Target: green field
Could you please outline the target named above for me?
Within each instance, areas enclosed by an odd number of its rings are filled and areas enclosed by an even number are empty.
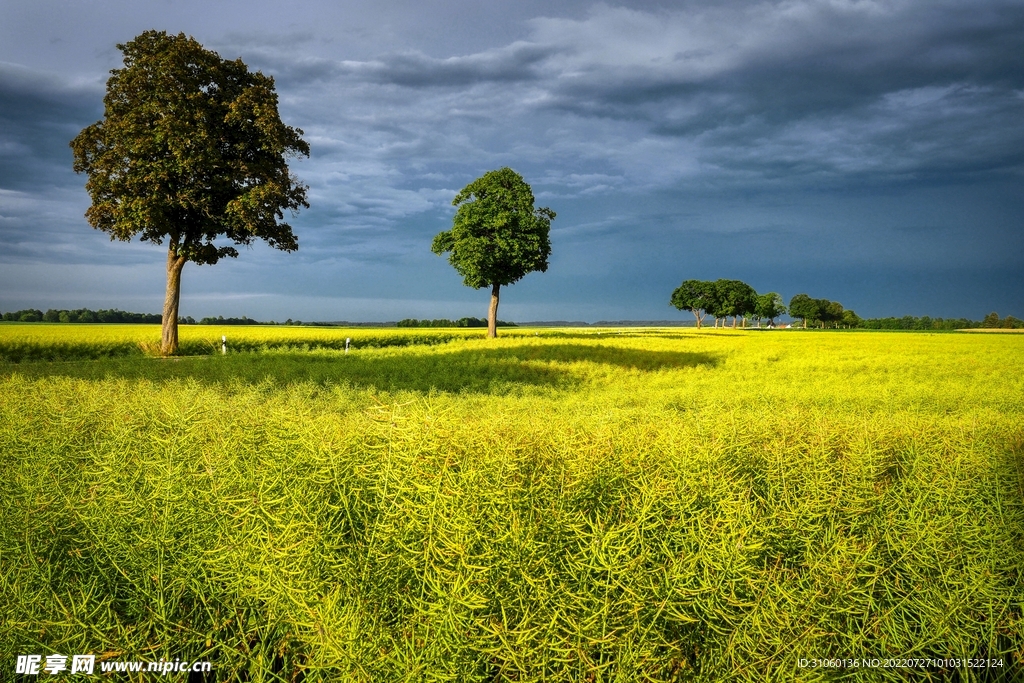
[[[868,332],[663,330],[512,330],[487,343],[479,330],[181,327],[183,357],[155,358],[158,326],[0,325],[0,331],[0,619],[0,678],[7,680],[17,653],[96,653],[99,659],[210,659],[218,681],[625,681],[954,680],[949,667],[811,669],[799,660],[961,658],[960,681],[1020,680],[1024,670],[1024,336]],[[994,669],[967,668],[970,658],[1002,662]],[[229,338],[229,353],[220,355],[220,334]]]

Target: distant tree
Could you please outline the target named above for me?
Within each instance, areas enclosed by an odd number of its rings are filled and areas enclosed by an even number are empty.
[[[273,78],[250,71],[241,60],[228,61],[182,34],[147,31],[128,43],[116,46],[124,53],[124,68],[113,70],[107,85],[104,119],[85,128],[71,143],[74,154],[74,170],[90,176],[86,186],[93,203],[85,214],[91,226],[125,242],[140,234],[142,240],[159,244],[168,241],[166,294],[162,318],[161,353],[174,354],[178,347],[177,329],[181,271],[185,263],[214,264],[221,258],[238,256],[236,248],[214,244],[223,236],[238,245],[249,245],[258,237],[279,250],[294,251],[299,247],[289,224],[281,222],[283,211],[307,207],[306,188],[289,173],[286,156],[309,155],[309,146],[301,138],[302,131],[284,125],[279,116]]]
[[[789,315],[802,321],[802,326],[806,329],[808,320],[814,320],[817,314],[818,308],[816,302],[806,294],[798,294],[791,298],[789,305]]]
[[[724,316],[732,316],[734,329],[737,325],[737,318],[753,314],[756,310],[757,294],[754,289],[742,281],[734,280],[718,279],[714,284],[718,292],[718,297],[721,303],[718,313]]]
[[[840,319],[841,324],[848,328],[856,328],[860,326],[862,322],[861,318],[851,309],[847,309],[842,312],[841,321]]]
[[[549,208],[535,208],[532,190],[518,173],[506,167],[485,174],[465,187],[451,202],[457,208],[452,229],[435,235],[431,249],[437,255],[449,253],[449,262],[464,279],[464,284],[475,289],[491,287],[491,299],[488,314],[487,338],[497,337],[497,314],[500,287],[515,283],[532,271],[546,271],[551,250],[549,237],[550,223],[557,215]]]
[[[786,308],[783,302],[781,295],[775,292],[768,292],[757,297],[754,313],[754,316],[758,323],[759,328],[761,320],[767,320],[774,324],[774,319],[786,313]]]
[[[210,317],[205,317],[201,319],[196,324],[194,320],[189,324],[210,325],[245,325],[249,326],[256,325],[262,325],[265,323],[243,316],[240,318],[225,318],[221,315],[216,318]],[[183,320],[188,321],[192,318],[181,318],[179,323]]]
[[[982,328],[998,328],[1000,325],[1000,319],[998,313],[994,312],[991,312],[983,318],[982,323]]]
[[[823,329],[826,323],[837,325],[841,322],[844,310],[843,306],[839,302],[824,300],[820,300],[819,307],[819,313],[818,318],[821,322]]]
[[[697,329],[701,328],[705,317],[710,313],[714,316],[718,303],[718,292],[713,282],[697,280],[686,280],[677,288],[673,292],[670,299],[670,304],[680,310],[689,311],[695,315]]]

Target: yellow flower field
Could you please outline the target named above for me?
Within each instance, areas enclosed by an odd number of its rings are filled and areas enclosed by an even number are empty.
[[[96,653],[99,657],[210,660],[218,681],[581,681],[950,680],[1013,680],[1024,668],[1024,338],[1018,335],[649,329],[509,330],[488,343],[480,330],[181,327],[184,356],[161,360],[144,352],[160,336],[157,326],[4,325],[0,334],[0,463],[8,477],[0,495],[0,659],[29,651]]]

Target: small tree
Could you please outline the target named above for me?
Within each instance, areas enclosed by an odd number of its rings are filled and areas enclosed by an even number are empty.
[[[435,254],[449,253],[449,262],[464,279],[464,284],[475,289],[491,287],[491,297],[488,316],[487,338],[497,337],[497,314],[500,286],[514,284],[532,271],[546,272],[551,249],[549,237],[550,222],[557,215],[549,208],[534,208],[534,198],[531,188],[518,173],[506,167],[485,174],[465,187],[451,203],[458,207],[451,230],[439,233],[433,240],[431,248]]]
[[[299,130],[284,125],[279,116],[273,78],[250,72],[241,60],[228,61],[181,33],[175,36],[149,30],[119,48],[124,54],[124,68],[113,70],[107,84],[104,119],[84,129],[71,143],[74,154],[74,170],[90,176],[86,186],[93,203],[85,214],[91,226],[125,242],[140,234],[142,240],[159,244],[168,241],[166,298],[163,306],[161,351],[166,355],[177,352],[180,276],[184,263],[213,264],[223,257],[237,257],[236,248],[215,245],[216,238],[227,238],[237,245],[250,245],[256,237],[285,252],[299,248],[290,226],[282,222],[284,209],[307,207],[306,188],[289,173],[285,157],[310,154]]]
[[[689,311],[695,315],[697,329],[701,329],[704,318],[715,309],[717,300],[717,291],[713,283],[707,281],[693,280],[686,280],[671,295],[670,304],[680,310]]]

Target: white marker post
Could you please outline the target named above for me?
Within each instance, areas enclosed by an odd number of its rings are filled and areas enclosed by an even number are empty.
[[[226,336],[222,336],[222,355],[226,355],[227,346],[226,345]]]
[[[346,338],[345,349],[345,351],[346,355],[349,351],[349,348],[351,340],[351,338]]]

